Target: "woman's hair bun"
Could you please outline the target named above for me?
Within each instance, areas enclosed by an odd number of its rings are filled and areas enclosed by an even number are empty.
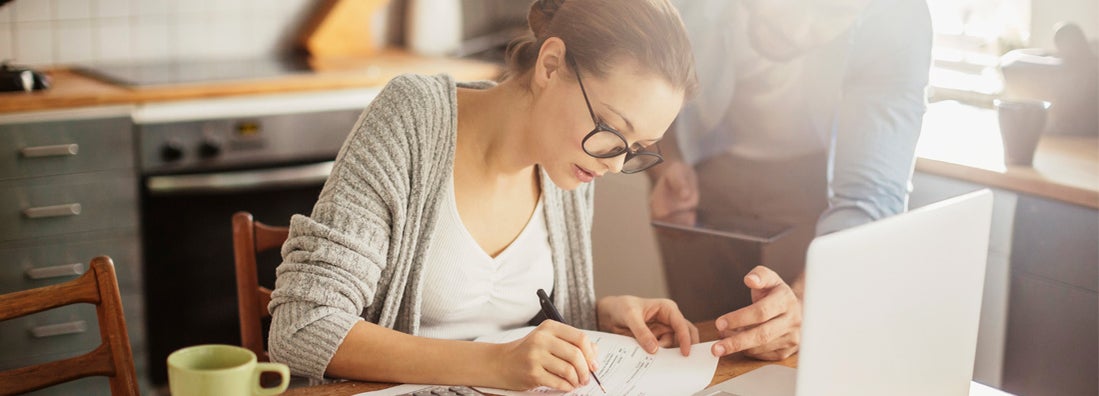
[[[551,19],[560,7],[565,0],[538,0],[538,5],[540,10],[544,15],[547,19]]]
[[[537,0],[535,4],[532,6],[528,15],[528,22],[536,41],[541,40],[546,38],[546,30],[554,16],[560,8],[564,0]]]

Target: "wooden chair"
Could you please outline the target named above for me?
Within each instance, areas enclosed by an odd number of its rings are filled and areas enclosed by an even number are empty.
[[[241,211],[234,214],[232,218],[233,236],[239,314],[242,346],[253,351],[260,361],[270,361],[263,343],[263,330],[262,320],[271,316],[267,306],[271,299],[271,290],[259,285],[256,258],[257,254],[267,250],[281,247],[288,237],[288,227],[270,226],[254,220],[250,213]]]
[[[139,395],[132,353],[113,264],[109,257],[99,256],[92,260],[88,271],[79,278],[65,283],[0,295],[0,321],[7,320],[67,305],[82,303],[95,303],[102,343],[91,352],[71,358],[0,372],[0,395],[19,394],[90,376],[108,376],[112,395]]]

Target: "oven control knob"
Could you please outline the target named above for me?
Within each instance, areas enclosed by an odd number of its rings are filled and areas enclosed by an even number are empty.
[[[184,153],[182,145],[175,141],[167,141],[162,147],[160,151],[161,159],[167,162],[173,162],[182,159]]]
[[[221,141],[214,139],[206,139],[200,144],[199,149],[199,155],[203,158],[210,158],[218,156],[223,151],[223,145]]]

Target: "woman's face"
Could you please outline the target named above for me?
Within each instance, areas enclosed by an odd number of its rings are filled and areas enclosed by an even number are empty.
[[[535,92],[532,118],[538,162],[557,186],[566,190],[571,190],[609,172],[621,171],[626,154],[610,158],[595,158],[584,151],[582,140],[596,127],[575,74],[570,67],[569,71],[545,73],[545,79]],[[654,143],[661,139],[683,104],[684,93],[653,73],[644,70],[631,61],[621,61],[603,78],[580,71],[584,89],[597,119],[622,134],[632,151],[643,147],[651,151],[655,150]]]

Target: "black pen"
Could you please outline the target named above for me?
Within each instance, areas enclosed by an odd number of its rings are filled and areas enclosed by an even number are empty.
[[[548,319],[556,321],[563,324],[567,324],[543,289],[538,289],[537,293],[542,312]],[[605,395],[607,393],[597,376],[595,372],[591,372],[591,375]]]

